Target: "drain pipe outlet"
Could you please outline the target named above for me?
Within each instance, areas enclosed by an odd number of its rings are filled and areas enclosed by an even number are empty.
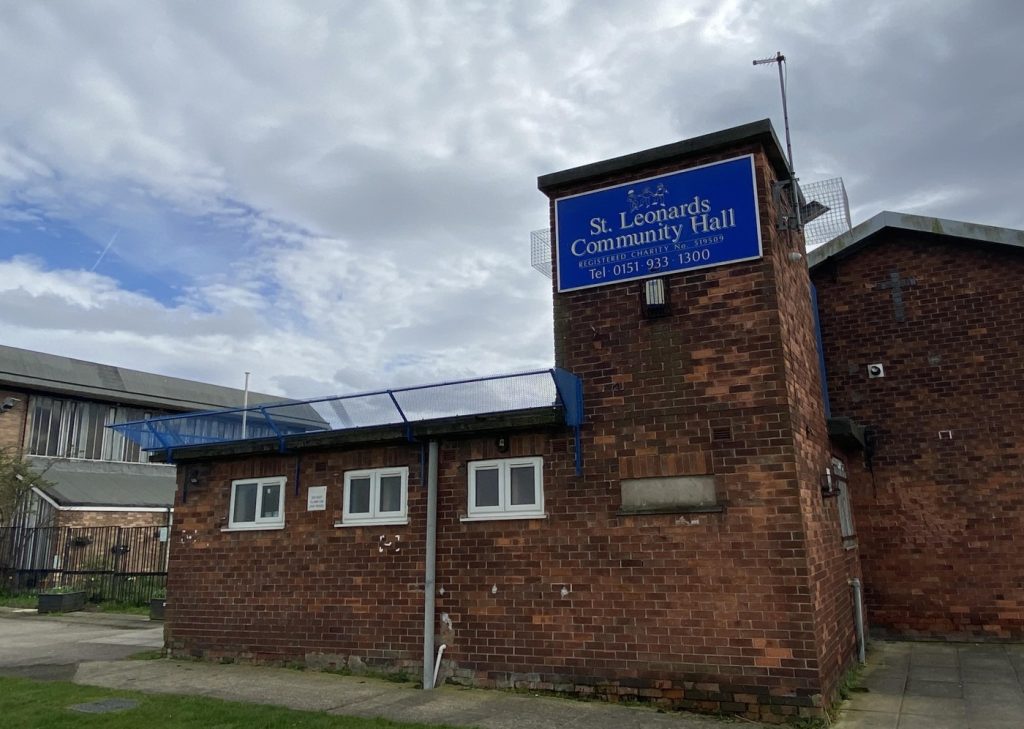
[[[423,636],[423,671],[422,686],[425,691],[433,688],[432,678],[436,681],[436,670],[431,675],[431,662],[434,656],[435,603],[436,565],[437,501],[438,483],[438,444],[436,440],[429,441],[427,472],[427,509],[425,555]],[[440,653],[437,660],[440,661]]]
[[[863,617],[863,608],[862,585],[859,578],[850,578],[849,583],[853,590],[855,613],[855,627],[858,644],[858,659],[861,664],[866,663],[866,645],[864,624]]]
[[[433,680],[430,688],[436,687],[437,678],[441,663],[442,657],[447,647],[446,644],[441,644],[438,649],[433,674]]]

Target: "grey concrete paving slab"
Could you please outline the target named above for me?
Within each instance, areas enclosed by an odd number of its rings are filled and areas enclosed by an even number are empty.
[[[966,653],[961,655],[960,660],[960,664],[961,668],[966,668],[984,670],[1008,670],[1012,669],[1013,664],[1011,656],[1007,654],[984,654]]]
[[[964,696],[969,700],[978,704],[985,704],[1014,703],[1024,705],[1024,691],[1019,684],[1010,685],[992,682],[973,682],[964,684]]]
[[[1018,717],[1010,719],[1002,719],[994,717],[982,717],[970,723],[970,729],[1019,729],[1022,725],[1021,719]]]
[[[401,721],[477,726],[486,729],[628,729],[722,729],[724,720],[683,713],[663,713],[650,709],[484,690],[444,687],[428,692],[378,679],[242,665],[224,665],[161,659],[144,661],[89,662],[81,664],[73,680],[82,684],[157,693],[200,695],[244,702],[278,705],[298,709],[326,711],[333,714],[384,718]],[[764,726],[754,722],[743,721],[742,726]]]
[[[846,703],[834,729],[862,729],[879,726],[891,726],[897,729],[1024,729],[1024,645],[945,643],[876,642],[871,645],[867,664],[862,671],[860,686],[868,690],[861,694],[854,692]]]
[[[850,710],[859,710],[891,713],[895,714],[899,712],[903,699],[903,689],[902,684],[897,691],[873,691],[862,693],[853,693],[847,705]]]
[[[963,684],[987,684],[1013,686],[1019,686],[1019,674],[1012,666],[987,668],[971,667],[961,667],[961,676]]]
[[[908,643],[901,643],[889,642],[883,643],[877,642],[872,644],[872,663],[869,668],[880,666],[903,666],[908,664],[910,660],[911,650],[911,645]]]
[[[963,698],[963,690],[959,682],[918,680],[911,678],[907,684],[905,694],[908,697],[913,696],[934,697]]]
[[[926,696],[908,696],[904,697],[901,709],[901,715],[913,715],[933,717],[955,717],[966,718],[967,704],[965,700],[961,698]]]
[[[873,675],[862,679],[859,683],[861,688],[867,693],[878,694],[889,694],[902,695],[905,690],[908,678],[905,674],[892,676],[888,675],[881,676],[877,675]]]
[[[964,723],[964,718],[960,716],[950,717],[925,716],[911,715],[904,715],[899,718],[898,729],[968,729]]]
[[[265,669],[239,665],[222,665],[157,659],[144,661],[111,661],[83,663],[74,676],[75,683],[167,694],[197,695],[236,701],[283,706],[288,708],[321,711],[362,702],[399,687],[386,682],[354,678],[350,681],[340,681],[341,677],[325,673],[303,672],[285,669]]]
[[[924,666],[912,665],[909,671],[909,677],[911,681],[954,682],[960,682],[960,668],[957,666],[934,666],[928,665]]]
[[[910,661],[912,666],[958,666],[958,655],[954,645],[930,644],[916,644],[912,647]]]
[[[889,713],[869,711],[846,711],[835,726],[844,729],[898,729],[899,715],[894,713]]]

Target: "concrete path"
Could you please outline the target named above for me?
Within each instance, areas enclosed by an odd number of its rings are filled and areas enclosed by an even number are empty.
[[[720,729],[724,726],[763,726],[749,721],[731,721],[684,713],[661,713],[651,709],[493,691],[445,687],[429,692],[377,679],[273,668],[167,660],[123,661],[126,656],[162,646],[162,626],[143,617],[86,613],[44,617],[5,609],[0,610],[0,674],[72,680],[82,684],[155,693],[198,695],[345,715],[499,729],[647,729]],[[858,690],[853,693],[834,729],[1024,729],[1024,645],[874,642]]]
[[[853,693],[835,729],[1022,729],[1024,722],[1024,645],[881,642],[873,642],[859,690]]]
[[[397,684],[378,679],[275,668],[167,660],[82,663],[74,678],[76,683],[149,692],[194,695],[369,718],[382,717],[390,720],[500,729],[722,729],[727,726],[762,727],[754,721],[732,721],[683,713],[660,713],[652,709],[494,691],[443,686],[427,693],[408,684]]]
[[[91,613],[39,616],[33,611],[0,610],[0,675],[16,675],[30,678],[72,680],[81,684],[154,693],[194,695],[362,717],[382,717],[394,720],[499,729],[721,729],[725,726],[762,727],[754,721],[735,722],[684,713],[661,713],[653,709],[493,691],[444,687],[426,693],[410,685],[369,678],[284,669],[160,659],[125,661],[127,656],[163,646],[163,628],[144,617]]]

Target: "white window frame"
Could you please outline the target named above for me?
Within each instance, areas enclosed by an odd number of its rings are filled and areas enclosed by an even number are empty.
[[[395,467],[356,470],[346,472],[344,478],[342,520],[334,525],[340,527],[369,525],[367,524],[399,525],[408,523],[408,485],[409,467]],[[379,508],[381,479],[390,476],[401,476],[401,507],[399,511],[381,512]],[[370,491],[370,511],[355,513],[350,512],[350,489],[352,480],[369,478],[371,482]]]
[[[543,457],[531,457],[510,458],[468,462],[468,505],[467,514],[460,521],[477,521],[540,518],[545,518],[543,479]],[[511,468],[529,466],[534,469],[535,504],[526,505],[511,505]],[[499,504],[495,506],[477,506],[475,502],[476,496],[476,475],[479,471],[498,469],[498,484]]]
[[[829,472],[829,477],[836,492],[841,537],[845,540],[854,539],[856,535],[848,488],[848,473],[844,461],[834,456],[831,460],[831,468]]]
[[[222,531],[260,530],[283,529],[285,521],[285,495],[287,478],[283,476],[276,477],[262,477],[232,480],[228,519],[228,527]],[[257,495],[254,521],[235,522],[234,518],[237,487],[241,484],[257,484]],[[263,494],[263,487],[276,484],[279,488],[279,502],[278,517],[261,517]]]

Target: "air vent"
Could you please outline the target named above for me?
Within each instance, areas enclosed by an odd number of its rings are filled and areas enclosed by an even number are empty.
[[[731,429],[728,425],[723,427],[717,427],[712,429],[712,441],[728,441],[732,439]]]

